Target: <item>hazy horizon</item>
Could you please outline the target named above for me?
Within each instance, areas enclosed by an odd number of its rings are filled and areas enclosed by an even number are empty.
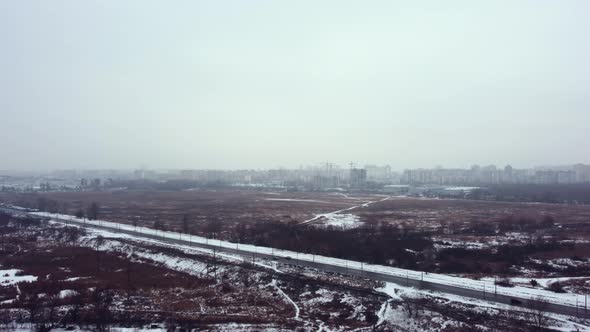
[[[240,169],[296,168],[328,161],[346,167],[348,163],[390,165],[395,169],[438,166],[469,168],[472,164],[525,167],[590,163],[587,147],[590,137],[590,65],[590,42],[586,36],[590,26],[586,19],[590,1],[410,1],[302,1],[292,2],[254,1],[7,1],[0,3],[0,119],[0,170],[86,169]]]
[[[40,174],[64,171],[91,172],[96,171],[131,172],[139,170],[162,172],[170,171],[175,172],[190,170],[199,171],[219,170],[220,171],[240,171],[247,170],[260,171],[281,169],[288,170],[293,170],[314,168],[319,169],[327,169],[326,163],[312,163],[314,164],[301,165],[294,167],[281,166],[269,167],[247,168],[193,168],[189,167],[183,168],[151,168],[146,165],[128,168],[114,168],[110,167],[104,168],[52,168],[44,169],[40,168],[36,169],[0,169],[0,176],[12,176],[16,174]],[[511,164],[502,165],[498,164],[479,164],[476,163],[466,166],[425,165],[413,167],[401,167],[399,168],[391,167],[392,172],[402,173],[406,170],[415,169],[434,169],[438,168],[447,169],[471,169],[472,165],[482,167],[495,166],[498,170],[502,170],[506,166],[510,166],[514,169],[534,169],[543,170],[547,169],[556,170],[572,170],[574,165],[582,163],[566,164],[544,165],[520,166],[515,166]],[[365,168],[365,166],[376,166],[378,167],[391,166],[390,164],[353,163],[353,168]],[[332,164],[332,169],[348,170],[351,164]]]

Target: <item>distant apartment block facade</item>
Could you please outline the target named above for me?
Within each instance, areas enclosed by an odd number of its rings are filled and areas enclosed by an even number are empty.
[[[445,185],[468,184],[563,184],[590,183],[590,165],[578,164],[566,170],[562,169],[545,169],[541,170],[529,169],[515,169],[509,165],[501,169],[493,165],[482,167],[476,165],[468,169],[446,169],[442,168],[428,169],[408,169],[403,172],[400,183],[405,184],[436,184]]]

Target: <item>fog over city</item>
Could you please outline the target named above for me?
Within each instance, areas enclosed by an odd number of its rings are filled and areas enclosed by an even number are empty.
[[[361,164],[390,164],[395,169],[442,166],[468,168],[472,164],[520,167],[589,163],[590,87],[588,1],[360,1],[95,1],[1,1],[0,6],[0,130],[1,169],[104,168],[163,168],[220,169],[291,167],[329,161],[344,165],[351,161]]]

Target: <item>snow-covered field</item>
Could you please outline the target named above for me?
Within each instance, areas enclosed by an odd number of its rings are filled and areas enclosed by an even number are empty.
[[[370,331],[371,327],[366,324],[368,314],[374,313],[379,330],[406,331],[439,331],[445,328],[465,328],[465,323],[449,312],[460,312],[465,315],[477,315],[493,317],[516,309],[512,307],[448,294],[416,289],[391,283],[370,287],[387,296],[365,298],[357,293],[351,293],[347,288],[329,287],[323,281],[315,285],[311,280],[303,283],[290,282],[290,277],[284,278],[286,274],[298,274],[309,275],[315,278],[322,278],[322,273],[314,269],[294,267],[288,264],[283,264],[267,259],[258,258],[255,263],[266,270],[270,278],[258,278],[258,283],[249,287],[259,291],[274,294],[272,305],[287,307],[286,316],[305,330],[340,331]],[[79,245],[96,249],[96,240],[99,234],[104,238],[100,246],[100,250],[124,257],[130,255],[135,263],[152,264],[196,276],[203,276],[207,267],[202,254],[213,255],[213,250],[177,244],[123,234],[115,230],[111,231],[89,228],[87,234],[78,240]],[[559,331],[589,331],[588,326],[577,320],[562,315],[550,315],[549,327]],[[278,331],[282,328],[272,325],[227,323],[209,326],[209,331]],[[239,270],[244,258],[238,255],[214,253],[224,261],[238,263],[233,267],[221,264],[217,273],[221,275],[229,275]],[[409,298],[415,300],[428,299],[419,309],[419,314],[409,312],[406,304]],[[65,282],[58,296],[64,300],[75,294],[70,285]],[[331,275],[331,279],[345,284],[357,278]],[[76,281],[86,278],[85,274],[68,275],[67,280]],[[515,313],[517,319],[527,320],[526,311]],[[249,270],[248,274],[264,274],[263,270]],[[63,222],[56,222],[52,227],[62,228]]]
[[[61,222],[74,221],[91,225],[110,227],[115,229],[122,230],[155,236],[165,239],[184,240],[192,244],[203,244],[214,245],[220,248],[235,249],[254,254],[263,254],[309,262],[321,263],[347,269],[354,269],[358,271],[365,271],[385,274],[398,277],[424,281],[444,285],[490,293],[495,292],[499,294],[522,299],[536,299],[540,298],[551,303],[575,307],[584,302],[585,297],[581,294],[563,293],[554,293],[547,290],[517,286],[508,288],[495,286],[493,281],[485,280],[477,280],[433,273],[428,273],[385,266],[366,264],[360,262],[329,257],[301,253],[251,245],[241,244],[218,240],[213,240],[196,236],[189,236],[178,233],[161,231],[141,227],[137,227],[104,221],[96,220],[91,221],[78,219],[72,216],[46,213],[47,212],[35,212],[34,215],[51,218]],[[116,234],[116,236],[129,236],[131,235]]]

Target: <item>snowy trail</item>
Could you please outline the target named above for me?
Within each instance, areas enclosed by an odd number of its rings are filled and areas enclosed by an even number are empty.
[[[282,294],[284,298],[294,306],[295,310],[295,314],[294,319],[299,320],[300,318],[300,309],[296,303],[281,289],[278,286],[275,279],[273,279],[271,285],[276,288],[278,292]]]
[[[378,313],[377,314],[378,318],[378,322],[374,325],[377,326],[378,326],[382,324],[385,320],[386,319],[385,314],[386,313],[389,306],[389,301],[391,300],[386,300],[382,305]]]
[[[311,223],[323,217],[326,218],[330,218],[331,216],[355,209],[359,208],[360,207],[367,207],[371,205],[372,204],[382,202],[387,200],[391,198],[391,196],[388,196],[380,200],[375,201],[371,201],[361,204],[347,208],[339,210],[332,212],[321,214],[316,215],[312,218],[302,222],[298,225],[303,225]]]

